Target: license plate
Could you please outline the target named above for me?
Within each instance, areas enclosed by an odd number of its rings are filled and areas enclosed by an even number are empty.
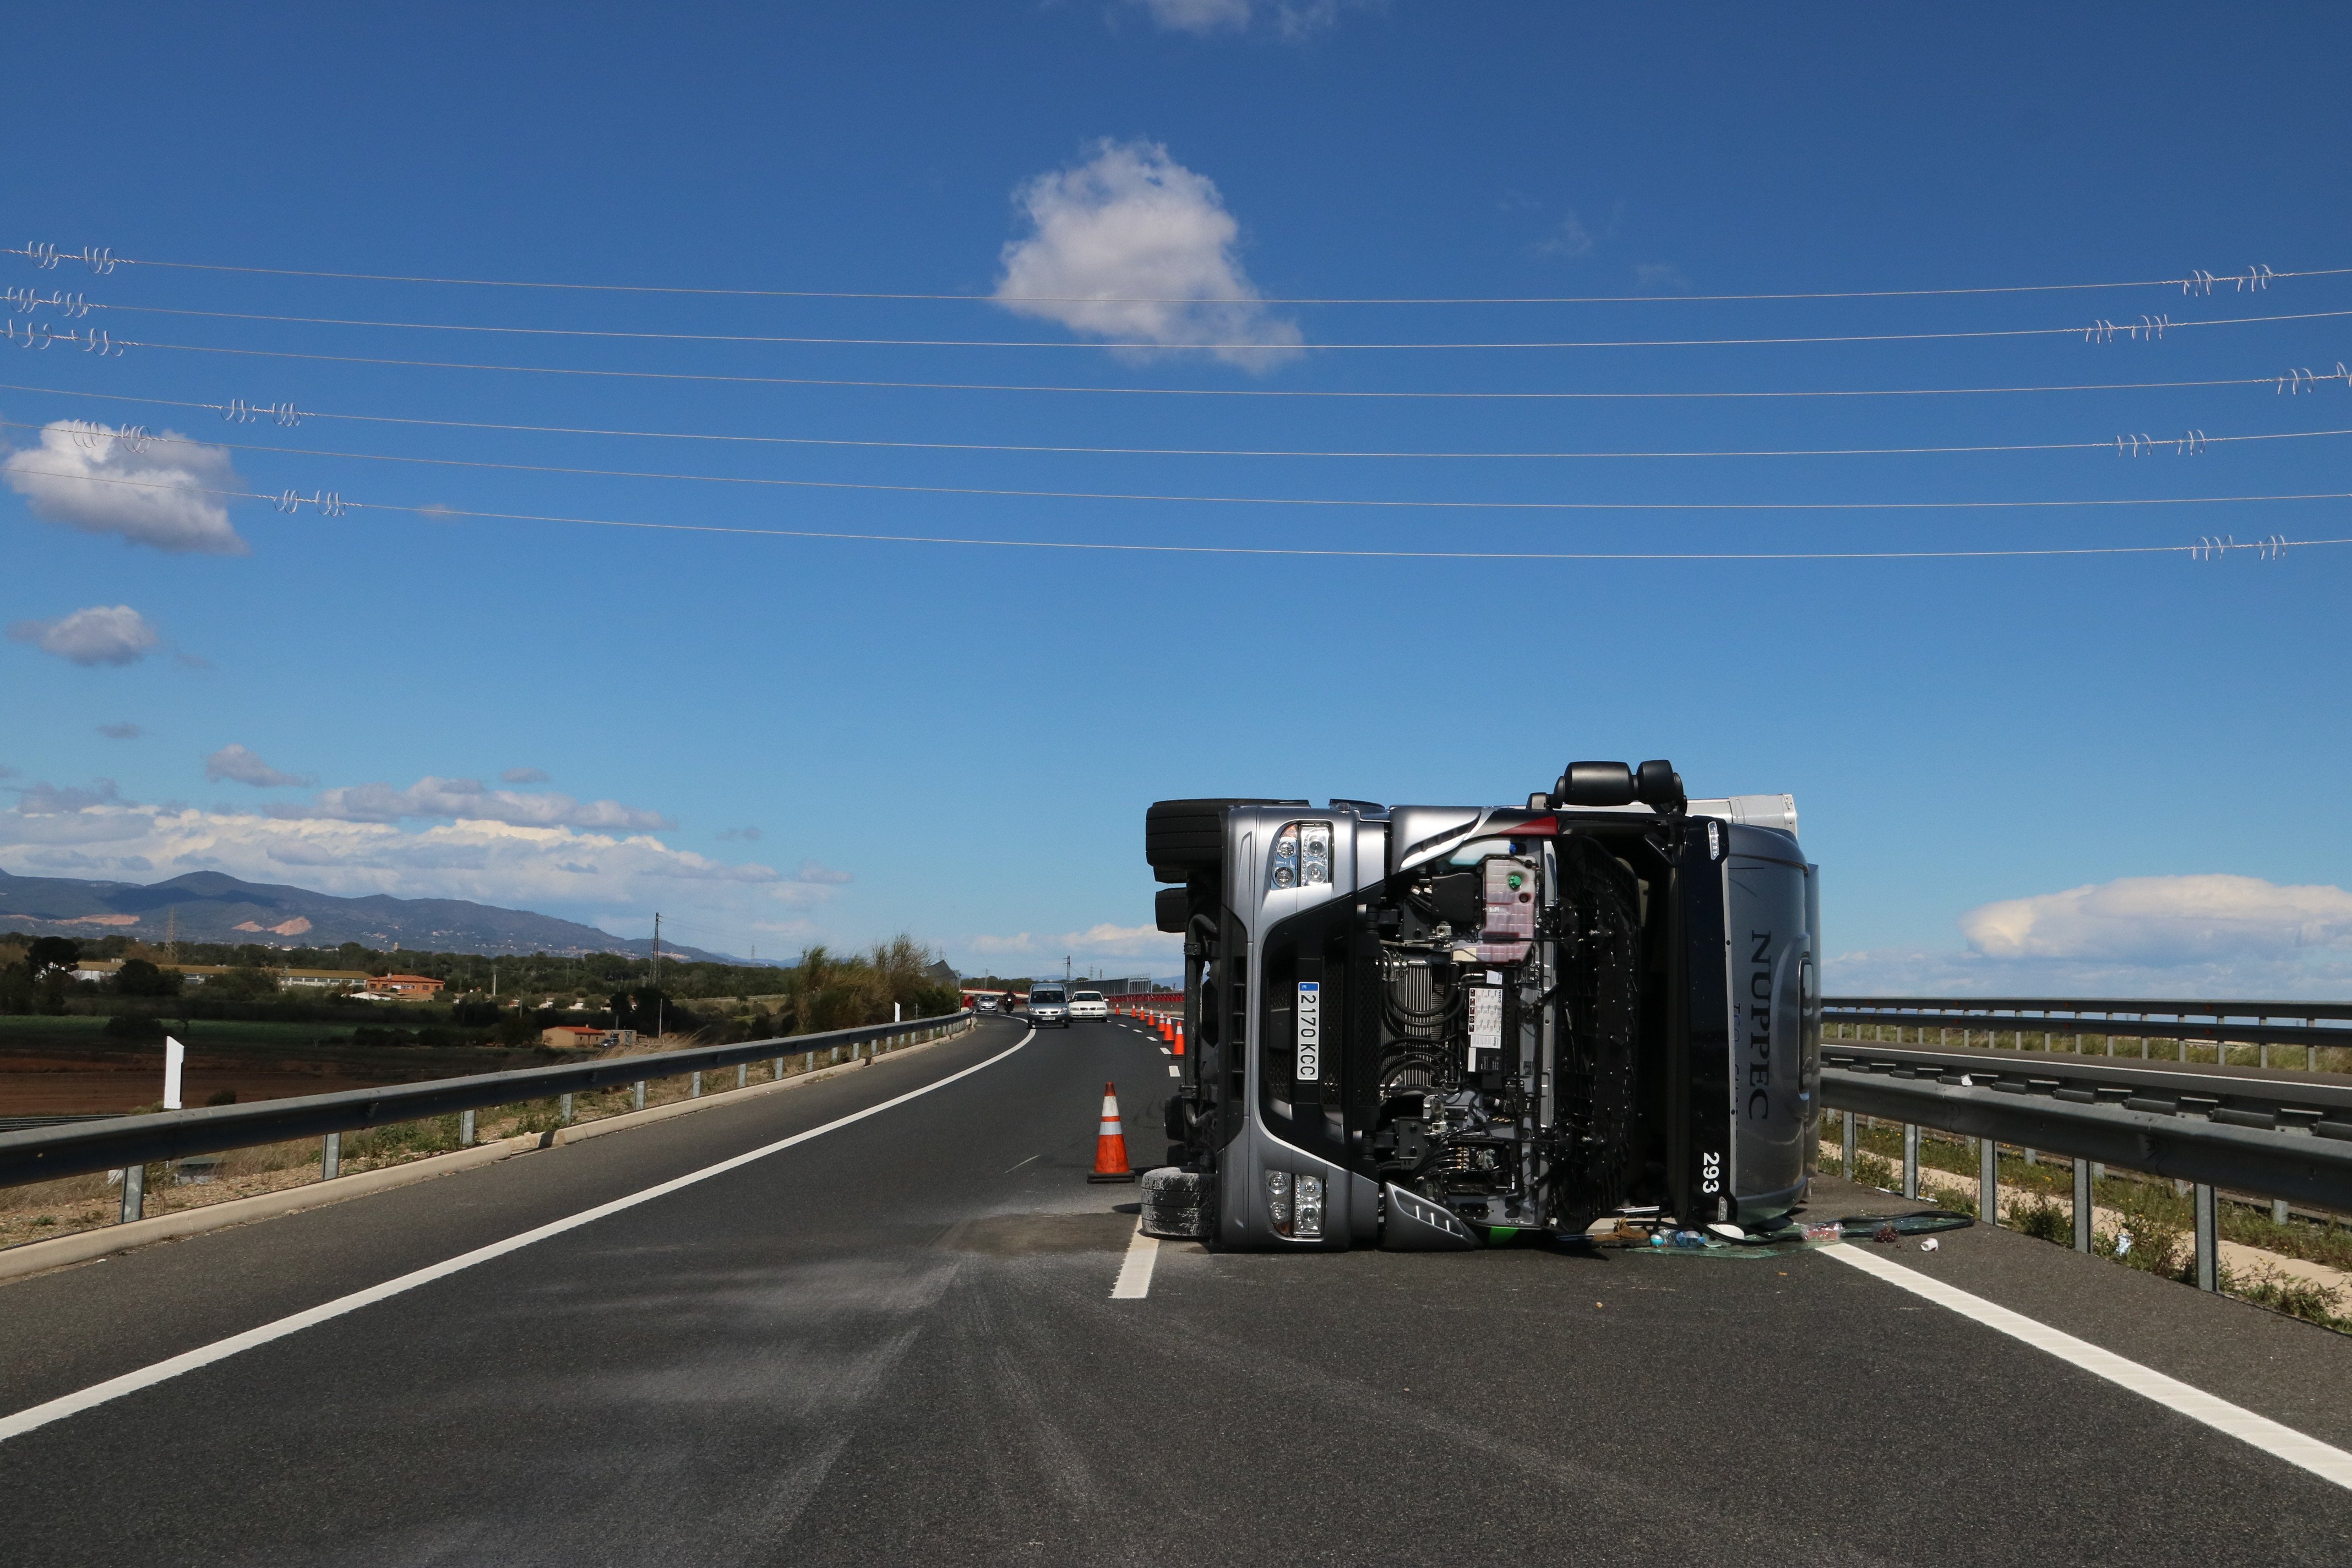
[[[1319,1011],[1320,987],[1318,982],[1299,982],[1297,986],[1296,1048],[1296,1077],[1302,1081],[1319,1081]]]

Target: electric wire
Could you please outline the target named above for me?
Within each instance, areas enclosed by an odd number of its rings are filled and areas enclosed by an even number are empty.
[[[2176,555],[2209,560],[2231,553],[2254,552],[2273,560],[2289,549],[2352,545],[2352,537],[2294,539],[2274,536],[2256,542],[2209,538],[2189,544],[2061,546],[1924,551],[1702,552],[1478,552],[1037,540],[965,536],[901,534],[604,519],[380,503],[343,502],[345,510],[411,514],[436,521],[457,519],[550,523],[632,531],[870,542],[1173,555],[1587,563],[1641,562],[1878,561]],[[282,501],[285,497],[219,488],[12,469],[16,473],[220,497]]]
[[[1030,303],[1242,305],[1470,305],[1639,304],[1945,297],[2113,290],[2159,288],[2210,293],[2225,284],[2242,291],[2265,288],[2274,280],[2352,274],[2352,267],[2275,271],[2266,267],[2250,267],[2244,274],[2215,274],[2200,270],[2183,276],[2121,281],[1852,290],[1567,296],[1256,296],[1231,302],[1191,296],[1008,295],[942,292],[752,289],[670,285],[639,285],[405,275],[202,263],[123,256],[87,248],[80,258],[37,245],[0,250],[39,262],[70,259],[103,260],[104,269],[123,267],[334,280],[566,291],[748,298],[948,302],[999,305]]]
[[[2297,371],[2256,376],[2116,383],[2052,384],[1908,389],[1905,388],[1629,391],[1353,390],[1244,387],[1139,387],[1022,383],[973,383],[743,374],[433,361],[115,339],[114,346],[293,362],[536,374],[611,380],[897,390],[1231,398],[1451,401],[1614,401],[1949,396],[2268,386],[2281,392],[2310,389],[2316,381],[2347,379],[2338,374],[2314,376]]]
[[[2058,337],[2157,339],[2170,331],[2200,328],[2306,321],[2352,317],[2352,309],[2179,321],[2143,317],[2139,323],[2101,321],[2089,325],[1901,332],[1668,339],[1336,342],[1178,342],[1114,339],[978,340],[767,334],[731,334],[495,325],[299,316],[92,302],[90,310],[209,320],[488,335],[801,346],[1089,350],[1169,352],[1243,352],[1271,354],[1355,351],[1537,351],[1696,347],[1790,346]]]
[[[794,489],[1033,500],[1418,511],[1786,513],[2032,511],[2352,500],[2352,492],[2293,492],[2150,498],[2110,497],[1824,502],[1549,500],[1254,496],[1134,491],[1097,491],[666,473],[431,458],[266,446],[230,446],[230,450],[493,471],[665,481],[690,481]],[[131,481],[11,467],[4,471],[14,475],[115,483]],[[257,494],[252,498],[282,501],[285,496]],[[340,504],[354,510],[370,503],[344,500]],[[191,446],[225,445],[171,438]]]
[[[1691,459],[1964,455],[2080,451],[2125,451],[2133,455],[2169,447],[2189,453],[2209,447],[2352,436],[2352,427],[2220,436],[2196,432],[2179,437],[2132,436],[2095,440],[1861,447],[1612,450],[1450,450],[1161,447],[1016,443],[957,442],[759,435],[535,425],[329,412],[306,408],[299,410],[299,419],[503,433],[669,440],[804,447],[1052,455],[1384,460]],[[0,383],[0,388],[223,414],[224,405]],[[244,447],[223,442],[235,449],[301,452],[305,447]],[[0,419],[0,427],[34,429],[47,426]],[[142,431],[140,440],[167,439]]]

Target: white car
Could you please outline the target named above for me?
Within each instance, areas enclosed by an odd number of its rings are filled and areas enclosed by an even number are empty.
[[[1109,1013],[1107,1002],[1099,992],[1082,990],[1071,994],[1068,1005],[1068,1016],[1074,1019],[1108,1019]]]

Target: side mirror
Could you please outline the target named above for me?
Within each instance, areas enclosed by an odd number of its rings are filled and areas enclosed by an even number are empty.
[[[1563,806],[1619,806],[1633,804],[1637,798],[1633,770],[1622,762],[1572,762],[1559,782],[1555,792],[1558,804]]]

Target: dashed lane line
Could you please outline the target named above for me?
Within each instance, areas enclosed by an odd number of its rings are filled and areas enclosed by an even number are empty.
[[[184,1353],[0,1418],[1,1442],[449,1276],[734,1170],[904,1104],[992,1067],[1021,1050],[1035,1037],[1034,1026],[1013,1046],[978,1063],[903,1094],[703,1168]]]
[[[1139,1218],[1110,1293],[1111,1300],[1140,1300],[1148,1298],[1159,1245],[1158,1239],[1144,1234]]]
[[[1846,1244],[1835,1243],[1818,1249],[1821,1253],[2016,1339],[2343,1487],[2352,1489],[2352,1455],[2165,1374],[1933,1278]]]

